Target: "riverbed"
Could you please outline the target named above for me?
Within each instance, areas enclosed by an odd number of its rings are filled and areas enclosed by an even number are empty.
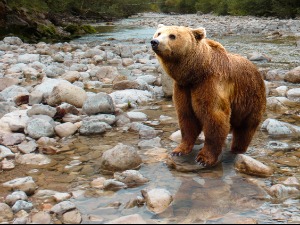
[[[0,183],[24,176],[31,176],[35,180],[39,190],[50,190],[71,193],[71,200],[82,215],[82,223],[105,223],[124,216],[139,214],[148,223],[168,224],[197,223],[296,223],[300,221],[299,215],[300,209],[299,193],[273,198],[268,191],[273,185],[280,184],[290,178],[300,179],[300,144],[299,134],[280,137],[272,137],[262,129],[258,130],[246,154],[268,166],[275,171],[272,177],[264,178],[238,173],[234,167],[234,157],[229,154],[231,140],[229,137],[224,150],[224,156],[222,162],[216,168],[203,170],[195,172],[181,172],[169,167],[167,163],[168,155],[178,144],[169,138],[175,132],[179,130],[174,105],[171,99],[159,96],[149,101],[124,110],[145,113],[148,118],[142,123],[159,130],[160,146],[155,148],[148,147],[144,148],[138,147],[141,139],[138,133],[119,126],[114,126],[104,134],[88,136],[75,135],[67,138],[58,139],[59,154],[48,155],[52,160],[51,164],[38,167],[18,164],[14,170],[2,172]],[[298,36],[289,34],[285,35],[279,27],[276,31],[267,32],[268,24],[261,30],[250,33],[248,29],[235,31],[239,20],[241,25],[251,20],[260,21],[257,17],[245,19],[230,17],[216,17],[208,15],[170,16],[159,14],[147,14],[109,24],[93,24],[101,33],[85,36],[70,43],[74,45],[83,45],[89,48],[101,45],[105,48],[124,46],[129,46],[137,51],[145,48],[147,53],[146,60],[156,60],[149,45],[158,23],[181,24],[195,27],[207,25],[208,37],[222,43],[228,51],[240,54],[246,57],[255,52],[266,56],[265,60],[254,61],[267,79],[267,72],[274,70],[289,71],[300,65],[300,50],[297,46]],[[148,183],[117,190],[105,190],[97,188],[91,186],[91,182],[100,177],[111,179],[112,175],[101,173],[99,163],[103,153],[114,147],[119,143],[135,147],[142,158],[143,163],[139,171],[143,176],[149,179]],[[173,202],[163,213],[157,214],[150,211],[145,204],[132,203],[141,195],[141,190],[148,190],[159,188],[168,190],[173,197]],[[286,110],[280,112],[268,109],[262,122],[270,118],[279,120],[300,127],[300,110],[299,103],[288,105]],[[285,86],[289,89],[298,88],[300,84],[294,84],[280,80],[268,80],[269,97],[277,97],[276,87]],[[35,203],[36,211],[45,210],[45,205],[55,203],[52,198],[40,199],[33,195],[30,200]],[[138,76],[133,71],[140,68],[133,66],[129,69],[119,64],[110,63],[114,66],[131,80]],[[93,89],[92,92],[101,92],[112,93],[112,85],[108,84],[98,89]],[[142,75],[148,75],[159,76],[159,70],[144,70]],[[203,142],[199,140],[194,152],[198,151]],[[3,191],[0,196],[5,197],[9,192]],[[270,19],[266,19],[269,23],[275,22]],[[282,143],[284,147],[278,147]]]

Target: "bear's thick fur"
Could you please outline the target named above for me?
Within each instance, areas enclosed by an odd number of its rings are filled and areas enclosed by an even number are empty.
[[[186,27],[160,25],[151,42],[152,47],[160,63],[169,76],[174,79],[174,100],[182,136],[182,143],[174,150],[172,154],[178,156],[190,153],[194,146],[195,142],[202,130],[205,135],[205,143],[203,148],[199,153],[196,160],[205,167],[210,167],[216,165],[226,139],[228,134],[232,129],[233,137],[231,152],[237,154],[245,153],[253,137],[265,111],[266,105],[266,96],[265,85],[261,75],[253,63],[241,56],[229,53],[225,49],[220,43],[210,40],[206,38],[206,32],[204,28],[194,29]]]

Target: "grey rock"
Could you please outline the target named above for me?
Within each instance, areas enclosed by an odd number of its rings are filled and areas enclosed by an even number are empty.
[[[27,64],[32,63],[36,61],[40,61],[40,55],[38,54],[25,54],[23,55],[19,55],[18,58],[18,63],[22,63]]]
[[[5,115],[15,110],[17,109],[15,108],[13,103],[9,102],[0,102],[0,119]]]
[[[8,102],[9,100],[11,101],[15,99],[17,97],[23,95],[29,95],[29,94],[28,90],[22,87],[16,85],[12,85],[14,86],[11,86],[3,90],[0,94],[0,98],[6,99]]]
[[[32,117],[34,115],[47,115],[52,118],[54,117],[56,113],[56,109],[52,107],[47,105],[37,104],[35,105],[33,105],[32,108],[27,111],[27,115],[30,117]]]
[[[35,139],[38,139],[42,137],[50,137],[54,136],[54,129],[52,125],[49,122],[42,119],[37,118],[29,121],[27,124],[26,130],[29,136]]]
[[[18,37],[5,37],[3,40],[4,43],[10,45],[15,45],[19,46],[23,44],[23,41]]]
[[[131,111],[133,112],[128,112],[127,114],[131,121],[145,121],[149,118],[148,117],[145,113],[139,112],[135,112]]]
[[[121,144],[119,144],[112,149],[111,149],[105,152],[104,153],[101,159],[100,164],[102,170],[108,171],[113,173],[117,171],[123,171],[133,169],[140,167],[142,160],[140,156],[138,154],[135,148]]]
[[[49,66],[44,69],[44,71],[45,73],[48,78],[56,78],[63,75],[65,72],[66,71],[62,68],[52,65]]]
[[[24,134],[20,133],[7,133],[2,136],[2,142],[0,139],[0,143],[6,146],[11,146],[19,144],[25,140],[26,136]]]
[[[11,222],[11,221],[14,217],[13,212],[10,207],[6,204],[4,203],[0,203],[0,223],[4,223]]]
[[[290,89],[287,93],[288,100],[289,99],[293,101],[298,102],[300,103],[300,88],[293,88],[295,89]]]
[[[89,120],[95,120],[101,122],[108,123],[106,124],[113,125],[116,121],[116,116],[108,114],[100,114],[98,115],[92,116],[84,118],[84,121]]]
[[[100,120],[94,119],[90,119],[92,120],[83,120],[82,126],[80,127],[80,131],[79,129],[80,134],[85,135],[101,134],[105,132],[110,126],[106,123],[98,121]]]
[[[25,192],[21,191],[16,191],[9,195],[5,198],[5,203],[11,206],[12,206],[19,200],[27,201],[28,199],[28,197]]]
[[[297,188],[293,187],[288,187],[282,184],[277,184],[273,186],[272,186],[269,191],[270,195],[278,199],[291,197],[293,195],[298,195],[300,192]]]
[[[161,138],[157,137],[156,138],[148,140],[144,140],[138,143],[138,147],[141,149],[149,148],[153,148],[157,147],[160,148],[161,146]]]
[[[19,200],[13,205],[12,209],[14,213],[16,213],[22,210],[23,210],[29,213],[33,209],[33,205],[32,203],[21,200]]]
[[[40,104],[43,100],[43,93],[39,91],[34,91],[30,93],[29,96],[29,103],[27,104],[31,105]]]
[[[100,113],[107,114],[111,114],[115,112],[115,109],[114,104],[111,97],[108,94],[104,93],[98,93],[97,95],[89,97],[85,102],[83,106],[83,111],[88,115],[94,115]]]
[[[50,212],[57,214],[64,214],[66,212],[76,208],[76,205],[73,203],[69,201],[66,201],[59,203],[55,205],[51,208]]]

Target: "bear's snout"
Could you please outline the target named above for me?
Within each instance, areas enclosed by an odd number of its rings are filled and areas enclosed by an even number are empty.
[[[151,45],[153,50],[157,50],[159,45],[159,41],[157,39],[153,39],[151,42]]]

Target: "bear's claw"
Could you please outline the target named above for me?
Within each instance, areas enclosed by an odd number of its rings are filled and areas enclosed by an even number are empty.
[[[180,157],[184,154],[180,152],[178,153],[173,152],[172,154],[171,152],[171,156],[175,156]]]

